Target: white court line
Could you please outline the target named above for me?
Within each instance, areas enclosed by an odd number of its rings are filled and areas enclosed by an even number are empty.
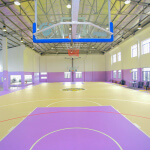
[[[48,107],[54,104],[63,102],[70,101],[76,101],[74,100],[62,100],[64,101],[60,101],[52,103],[45,107]],[[98,106],[102,106],[102,105],[98,103],[93,101],[83,100],[75,100],[78,101],[82,101],[94,103],[98,105]]]
[[[38,139],[31,147],[30,150],[32,150],[37,143],[44,138],[49,135],[60,131],[69,130],[76,130],[74,129],[83,130],[87,130],[96,132],[104,135],[110,139],[115,143],[116,143],[116,144],[119,148],[120,150],[124,150],[123,149],[115,139],[105,133],[102,132],[94,129],[79,127],[70,127],[72,128],[67,128],[61,129],[54,131],[51,132]]]
[[[121,112],[112,106],[110,107],[112,107],[117,111],[128,121],[137,128],[144,134],[149,138],[150,138],[150,136],[148,135],[141,129],[137,126],[135,124],[137,123],[132,123],[125,115],[121,114]]]
[[[101,100],[102,99],[110,101],[116,101],[127,102],[136,103],[145,104],[149,104],[150,106],[150,103],[144,102],[134,101],[128,100],[116,99],[102,98],[56,98],[58,99],[53,98],[53,99],[42,100],[32,101],[23,102],[11,104],[5,105],[0,106],[0,108],[3,107],[11,106],[21,104],[29,103],[36,102],[49,101],[54,100],[67,99],[96,99]]]
[[[11,128],[8,130],[8,134],[5,135],[7,136],[4,136],[1,140],[0,138],[0,142],[6,137],[19,125],[28,117],[26,117],[22,119],[20,123],[15,126],[14,127],[11,131],[10,133],[9,131]],[[34,111],[35,111],[37,107],[34,109],[32,109],[34,110],[30,112],[27,116],[28,116]]]

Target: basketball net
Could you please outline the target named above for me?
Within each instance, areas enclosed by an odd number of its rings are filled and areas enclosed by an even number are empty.
[[[75,56],[79,57],[79,49],[68,49],[68,55],[71,56]]]

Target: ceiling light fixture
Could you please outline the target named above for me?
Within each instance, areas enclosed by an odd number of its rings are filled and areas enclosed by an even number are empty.
[[[21,37],[21,41],[19,42],[23,43],[24,41],[23,42],[23,37]]]
[[[141,24],[138,25],[138,30],[142,29]]]
[[[14,3],[14,4],[18,6],[21,5],[19,1],[17,0],[15,0]]]
[[[69,10],[71,7],[71,5],[69,4],[66,6]]]
[[[125,0],[124,4],[125,3],[126,4],[130,4],[131,2],[131,0]]]
[[[7,31],[6,26],[4,25],[2,30],[5,32]]]
[[[123,36],[121,40],[124,41],[125,40]]]

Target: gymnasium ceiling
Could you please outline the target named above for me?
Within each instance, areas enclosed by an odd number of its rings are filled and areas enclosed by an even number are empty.
[[[33,44],[32,39],[32,25],[34,21],[34,0],[21,0],[21,5],[19,6],[14,5],[14,0],[0,0],[0,51],[2,48],[2,43],[1,36],[7,36],[8,40],[8,48],[16,47],[22,44],[20,41],[21,37],[23,37],[24,43],[25,45],[42,54],[68,54],[66,44],[57,43],[53,44],[54,43],[42,44]],[[80,54],[93,54],[91,53],[102,54],[108,51],[112,48],[117,45],[125,39],[134,34],[138,31],[138,27],[139,23],[143,27],[150,23],[150,0],[131,0],[131,4],[125,5],[124,0],[111,0],[111,19],[114,24],[114,43],[81,43],[80,48]],[[70,17],[70,10],[65,6],[70,0],[47,0],[51,9],[50,13],[48,14],[52,23],[54,24],[59,21],[60,18],[64,17]],[[80,0],[80,8],[83,8],[79,12],[79,17],[84,17],[86,21],[92,22],[98,24],[97,16],[100,11],[95,7],[100,0]],[[6,25],[7,31],[3,33],[2,29],[4,24]]]

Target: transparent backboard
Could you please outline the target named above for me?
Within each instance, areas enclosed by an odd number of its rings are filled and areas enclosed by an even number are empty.
[[[35,0],[35,22],[33,26],[33,41],[36,43],[40,43],[73,42],[99,42],[97,41],[109,42],[113,41],[113,25],[110,20],[110,1],[108,0]],[[78,8],[77,2],[79,2],[79,6]],[[70,8],[66,8],[70,6],[72,7]],[[78,17],[75,16],[78,15]]]

